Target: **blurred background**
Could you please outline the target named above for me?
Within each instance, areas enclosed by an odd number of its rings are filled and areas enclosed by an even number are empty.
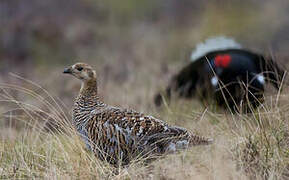
[[[106,175],[93,176],[103,170],[102,163],[97,166],[88,158],[83,158],[80,146],[84,146],[75,134],[72,137],[66,122],[70,124],[72,105],[80,87],[80,82],[74,78],[62,73],[64,68],[80,61],[91,64],[97,71],[100,97],[108,104],[137,110],[164,120],[170,124],[184,127],[203,136],[215,138],[215,143],[209,148],[200,147],[176,156],[170,156],[159,163],[155,168],[156,179],[229,179],[247,179],[241,169],[256,179],[277,179],[282,176],[289,180],[289,135],[288,118],[289,107],[288,88],[280,94],[275,91],[266,91],[266,102],[254,116],[243,114],[232,115],[219,110],[212,103],[212,108],[207,109],[197,100],[176,100],[168,106],[157,110],[153,103],[153,96],[165,87],[172,76],[190,62],[189,57],[196,44],[214,36],[223,36],[232,37],[246,48],[274,59],[284,66],[289,65],[289,0],[206,0],[202,1],[192,0],[0,0],[0,178],[13,179],[30,179],[44,177],[44,179],[111,179]],[[151,165],[147,169],[132,165],[132,170],[124,171],[124,179],[140,179],[151,178]],[[256,178],[257,171],[264,178]],[[50,132],[43,134],[43,129]],[[58,136],[53,133],[60,132]]]
[[[112,0],[31,0],[27,1],[17,0],[0,0],[0,81],[8,83],[22,83],[10,75],[11,72],[25,78],[32,80],[47,89],[54,96],[58,97],[70,108],[79,88],[79,82],[70,77],[66,77],[62,73],[63,68],[76,62],[81,61],[92,64],[97,70],[100,83],[100,92],[106,101],[117,105],[124,104],[130,107],[145,109],[152,108],[152,98],[155,92],[165,86],[172,75],[189,62],[190,53],[197,43],[213,36],[222,35],[233,37],[247,48],[273,57],[285,65],[289,55],[289,0],[237,0],[233,1],[225,0],[196,1],[186,0],[124,0],[120,1]]]

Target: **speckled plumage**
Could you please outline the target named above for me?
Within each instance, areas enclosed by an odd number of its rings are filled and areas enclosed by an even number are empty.
[[[192,145],[208,144],[212,140],[195,135],[180,127],[170,126],[165,122],[151,116],[147,116],[142,113],[137,112],[133,110],[123,109],[110,106],[100,101],[97,92],[97,84],[95,74],[87,64],[78,63],[71,67],[72,74],[83,81],[82,87],[78,96],[76,99],[73,111],[73,121],[76,128],[83,138],[85,140],[86,146],[94,152],[99,159],[105,160],[114,165],[121,164],[127,164],[133,159],[140,156],[145,156],[153,154],[158,155],[165,153],[174,152],[180,149],[185,149]],[[81,74],[73,74],[73,69],[76,69],[80,66],[84,68],[81,71],[87,70]],[[93,72],[91,75],[89,71]]]

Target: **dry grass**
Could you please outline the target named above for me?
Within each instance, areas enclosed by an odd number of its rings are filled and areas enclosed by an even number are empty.
[[[288,89],[276,96],[266,95],[266,104],[258,109],[254,114],[232,114],[221,110],[211,104],[209,109],[204,108],[198,101],[174,100],[171,105],[157,110],[152,104],[154,94],[166,85],[171,76],[187,63],[192,49],[196,43],[214,35],[226,35],[233,36],[247,47],[268,53],[268,49],[278,55],[276,59],[287,64],[286,59],[278,59],[278,56],[288,56],[287,28],[288,20],[287,4],[281,0],[258,2],[252,6],[247,2],[212,1],[197,11],[188,9],[189,14],[174,17],[174,3],[166,7],[162,1],[157,2],[160,6],[148,11],[149,2],[156,2],[143,0],[141,6],[145,10],[139,10],[140,4],[128,0],[119,4],[112,1],[75,1],[75,8],[61,9],[58,0],[46,3],[56,2],[46,8],[50,18],[46,17],[45,12],[33,10],[39,8],[38,1],[23,4],[19,8],[27,7],[30,13],[16,9],[13,0],[10,8],[16,16],[3,21],[6,28],[0,29],[4,45],[11,44],[7,49],[1,49],[1,56],[0,87],[0,179],[153,179],[289,179],[289,145],[288,118],[289,112]],[[126,108],[131,108],[151,114],[171,124],[185,127],[201,135],[215,138],[214,144],[209,146],[193,147],[186,151],[164,157],[146,165],[140,161],[125,168],[113,169],[105,163],[97,160],[91,153],[86,151],[83,144],[70,123],[73,100],[79,88],[79,83],[73,79],[62,76],[63,64],[70,65],[73,61],[84,61],[94,66],[99,74],[100,95],[109,104]],[[97,14],[84,16],[81,12],[86,11],[86,7],[96,8]],[[37,83],[15,76],[6,76],[9,71],[17,72]],[[22,49],[28,57],[23,66]],[[152,20],[141,18],[147,13]],[[56,24],[47,23],[51,18]],[[187,20],[179,22],[185,15]],[[58,13],[50,13],[49,9],[54,10]],[[85,7],[77,5],[83,2]],[[19,59],[13,60],[20,53]],[[123,8],[130,4],[129,8]]]
[[[0,178],[5,179],[41,178],[50,179],[284,179],[288,178],[289,153],[288,104],[286,94],[280,94],[276,97],[267,96],[267,104],[261,107],[252,114],[232,114],[219,110],[204,109],[197,101],[189,101],[177,100],[171,105],[159,110],[159,115],[147,106],[147,110],[170,123],[185,127],[202,135],[215,138],[214,145],[195,147],[179,153],[166,156],[148,164],[138,161],[125,168],[114,169],[104,162],[99,161],[90,152],[86,151],[84,145],[71,125],[68,108],[59,100],[48,93],[45,89],[30,81],[17,76],[22,82],[21,86],[9,84],[0,84],[1,90],[1,101],[3,105],[1,119],[0,164]],[[145,106],[141,106],[144,110]]]

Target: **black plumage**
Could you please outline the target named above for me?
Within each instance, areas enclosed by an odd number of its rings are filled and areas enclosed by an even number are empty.
[[[246,110],[258,107],[263,101],[264,88],[266,82],[270,82],[277,89],[279,89],[285,72],[273,59],[266,59],[263,55],[240,48],[226,48],[228,49],[217,50],[209,52],[199,58],[195,59],[172,78],[164,93],[160,93],[155,96],[155,105],[160,106],[163,102],[163,98],[169,100],[173,91],[180,97],[189,98],[197,96],[205,103],[210,99],[214,99],[219,106],[226,107],[239,111],[241,106]]]

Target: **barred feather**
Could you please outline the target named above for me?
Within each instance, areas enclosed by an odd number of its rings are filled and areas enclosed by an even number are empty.
[[[186,129],[169,125],[163,121],[162,121],[151,116],[147,116],[142,113],[127,109],[123,109],[110,106],[102,102],[97,95],[97,87],[96,78],[93,77],[87,81],[84,81],[80,92],[75,102],[73,113],[73,121],[76,128],[83,138],[88,148],[94,152],[98,158],[105,160],[114,165],[120,164],[128,164],[133,159],[142,155],[146,156],[152,154],[162,154],[168,152],[174,152],[180,149],[185,149],[192,145],[209,144],[212,140],[189,133]],[[88,65],[83,65],[83,68],[88,67]],[[84,79],[86,78],[80,77],[78,79]],[[76,67],[80,65],[78,64],[73,66]]]

